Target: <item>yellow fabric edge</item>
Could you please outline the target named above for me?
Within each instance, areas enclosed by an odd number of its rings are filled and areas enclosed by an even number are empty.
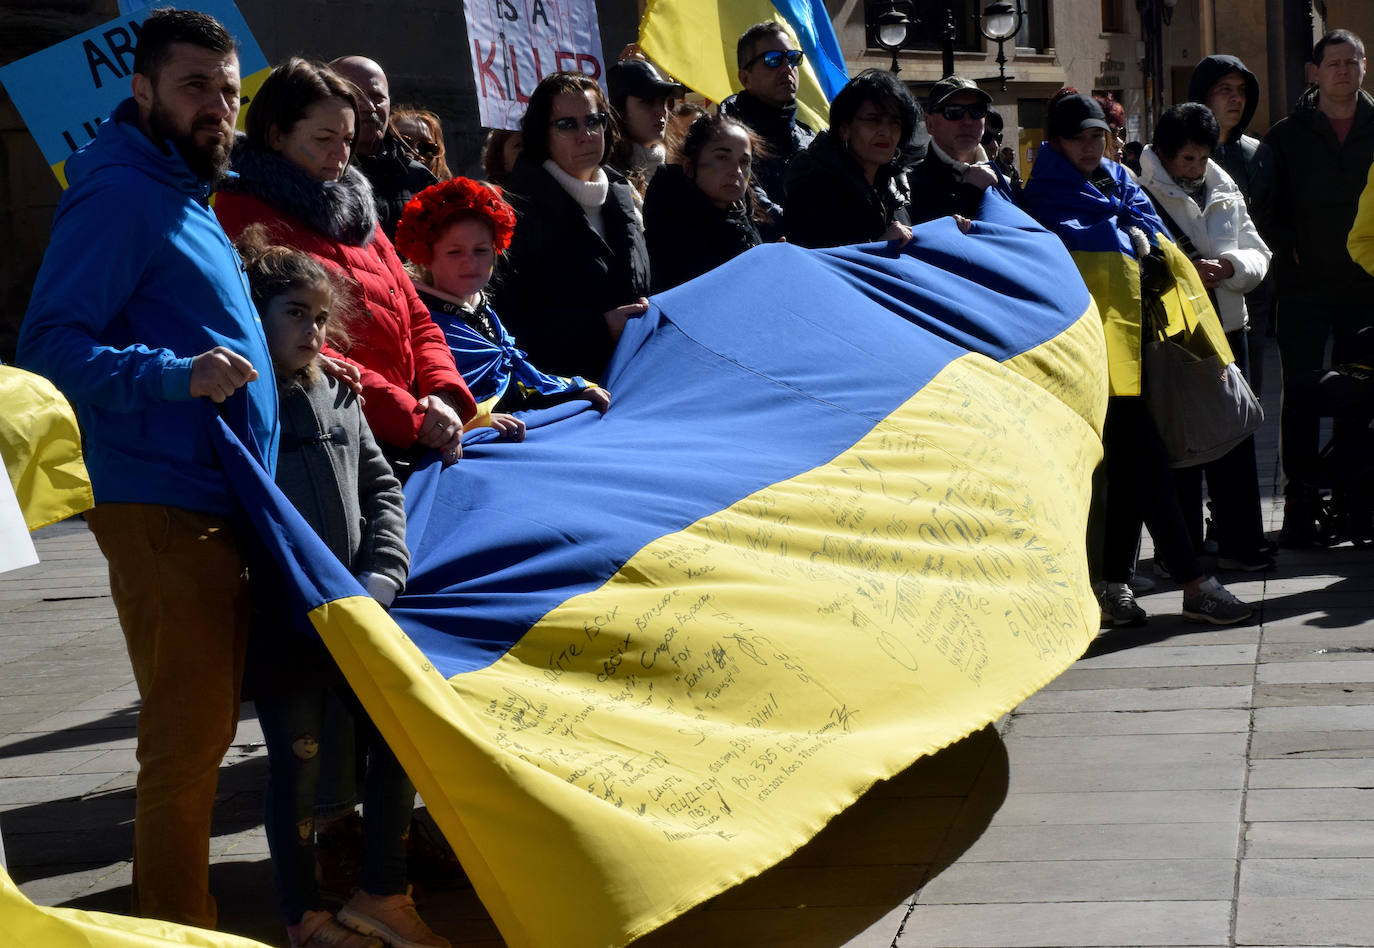
[[[177,945],[205,948],[268,948],[261,943],[245,937],[184,926],[158,920],[65,908],[38,906],[28,900],[2,867],[0,867],[0,932],[4,933],[6,948],[162,948]]]
[[[84,462],[79,425],[70,404],[48,379],[13,366],[0,365],[0,403],[5,407],[0,419],[0,454],[30,532],[88,510],[94,505],[93,492]]]

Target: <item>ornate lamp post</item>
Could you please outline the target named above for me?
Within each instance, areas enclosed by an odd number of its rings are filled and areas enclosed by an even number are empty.
[[[1005,72],[1006,59],[1004,49],[1005,42],[1015,37],[1019,31],[1024,18],[1024,11],[1019,0],[1014,5],[1006,0],[997,0],[985,7],[979,22],[979,28],[984,37],[997,43],[998,51],[997,60],[999,69],[1000,91],[1007,91],[1007,76]]]
[[[891,72],[899,72],[897,53],[913,41],[915,28],[923,22],[922,18],[915,16],[911,0],[887,0],[870,7],[870,22],[874,28],[874,38],[880,48],[892,54]],[[944,21],[941,35],[942,65],[942,76],[948,76],[954,72],[954,46],[957,30],[949,0],[927,0],[923,5],[931,8],[931,15],[924,22],[933,24],[942,7]]]
[[[900,72],[898,54],[907,42],[913,24],[908,15],[910,11],[906,4],[894,2],[888,5],[877,17],[875,36],[878,46],[892,54],[891,72],[895,74]]]

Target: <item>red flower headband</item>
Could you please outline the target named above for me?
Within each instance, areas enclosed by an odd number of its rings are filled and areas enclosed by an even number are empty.
[[[492,226],[494,250],[499,254],[509,247],[517,218],[510,205],[503,199],[501,190],[495,186],[463,177],[456,177],[426,188],[407,203],[397,227],[395,245],[402,255],[423,267],[432,264],[434,245],[452,223],[462,215],[476,215],[486,220]]]

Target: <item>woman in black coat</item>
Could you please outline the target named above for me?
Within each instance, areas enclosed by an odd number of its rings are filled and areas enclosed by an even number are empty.
[[[607,101],[595,81],[576,71],[546,75],[532,94],[522,125],[523,149],[508,180],[505,192],[519,220],[492,303],[533,362],[551,374],[599,379],[627,320],[646,312],[650,273],[642,226],[629,185],[623,176],[602,164],[617,134]]]
[[[654,293],[680,285],[718,266],[760,243],[749,187],[752,161],[758,150],[758,140],[745,125],[724,115],[702,116],[693,122],[682,144],[682,165],[668,164],[661,167],[649,185],[644,204],[646,236],[653,277]]]
[[[828,247],[884,240],[910,240],[910,220],[906,210],[911,198],[904,169],[924,155],[926,136],[921,109],[904,85],[888,71],[868,70],[853,78],[836,96],[830,107],[831,128],[817,136],[807,150],[790,161],[786,173],[785,231],[788,241],[807,247]]]

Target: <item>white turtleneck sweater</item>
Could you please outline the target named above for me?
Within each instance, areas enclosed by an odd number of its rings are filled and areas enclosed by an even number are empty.
[[[609,192],[609,182],[603,169],[598,167],[592,180],[585,182],[570,175],[564,171],[551,159],[546,159],[542,166],[574,200],[583,210],[592,229],[600,236],[605,236],[602,209]]]

